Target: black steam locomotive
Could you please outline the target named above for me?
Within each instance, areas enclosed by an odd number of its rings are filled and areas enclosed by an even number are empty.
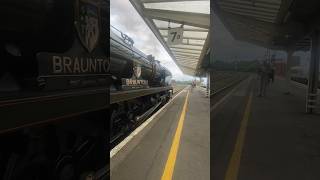
[[[0,5],[0,130],[0,179],[84,179],[90,177],[101,179],[105,178],[109,159],[106,155],[108,151],[109,116],[108,111],[110,95],[109,88],[111,77],[109,70],[110,65],[108,36],[109,32],[109,2],[102,0],[1,0]]]
[[[1,0],[0,5],[0,146],[0,179],[84,179],[88,178],[101,179],[107,178],[109,142],[114,145],[117,140],[128,132],[170,97],[170,72],[164,68],[150,56],[145,56],[131,45],[132,40],[124,35],[118,37],[109,31],[109,2],[102,0],[27,0],[23,2],[19,0]],[[109,33],[111,37],[109,42]]]
[[[110,109],[111,113],[110,128],[110,140],[111,148],[120,139],[137,126],[156,109],[170,99],[172,93],[171,80],[171,73],[164,67],[160,65],[159,61],[155,60],[151,54],[147,56],[133,46],[133,40],[125,34],[113,27],[111,27],[110,36],[110,73],[112,76],[110,91]]]

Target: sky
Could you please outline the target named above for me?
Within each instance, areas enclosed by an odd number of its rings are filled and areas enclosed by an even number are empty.
[[[134,46],[147,55],[152,54],[156,59],[160,61],[162,65],[168,68],[171,72],[173,76],[173,79],[182,81],[195,79],[194,77],[183,74],[171,58],[158,40],[146,24],[141,17],[136,11],[129,1],[130,0],[110,0],[110,24],[121,31],[126,34],[134,40]]]

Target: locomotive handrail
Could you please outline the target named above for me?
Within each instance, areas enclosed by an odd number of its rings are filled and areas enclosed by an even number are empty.
[[[113,32],[116,36],[117,37],[122,40],[123,43],[119,42],[119,40],[118,40],[111,35],[110,34],[110,39],[111,39],[116,43],[120,45],[118,46],[112,46],[112,44],[109,46],[114,47],[121,51],[120,46],[125,48],[132,53],[131,55],[135,58],[142,59],[148,62],[152,62],[147,58],[147,55],[139,50],[133,46],[133,43],[132,44],[131,46],[130,42],[128,45],[127,41],[131,41],[133,42],[133,40],[128,36],[124,33],[118,29],[111,25],[110,26],[111,30],[110,33]],[[116,32],[115,34],[115,31],[117,32],[121,35],[119,36]],[[127,54],[129,52],[123,52]],[[112,30],[116,30],[114,31]]]
[[[112,28],[119,32],[120,32],[121,36],[123,40],[123,42],[124,42],[130,46],[133,47],[134,42],[133,39],[126,34],[121,31],[113,26],[111,25],[110,24],[111,28]]]

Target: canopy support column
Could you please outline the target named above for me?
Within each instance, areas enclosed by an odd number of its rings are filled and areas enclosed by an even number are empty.
[[[210,97],[210,71],[208,71],[206,72],[207,78],[207,84],[206,89],[207,97]]]
[[[291,77],[290,70],[292,61],[292,57],[293,57],[294,50],[290,49],[287,50],[287,55],[286,70],[286,76],[285,74],[286,78],[287,90],[285,93],[286,94],[290,94],[291,84],[290,85]]]
[[[311,57],[309,66],[309,70],[308,87],[306,99],[306,112],[309,113],[313,113],[315,108],[316,108],[317,98],[317,93],[319,77],[319,56],[320,50],[319,52],[320,42],[320,37],[319,30],[315,30],[312,34],[311,51]]]

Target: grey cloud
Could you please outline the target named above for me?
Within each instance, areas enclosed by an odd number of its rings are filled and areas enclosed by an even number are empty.
[[[174,78],[182,80],[186,80],[192,78],[189,76],[183,75],[176,65],[167,53],[158,40],[140,16],[135,10],[132,6],[128,0],[111,0],[110,4],[111,24],[125,33],[133,39],[134,39],[135,44],[133,45],[146,54],[151,54],[161,61],[163,65],[167,67],[173,74]]]

